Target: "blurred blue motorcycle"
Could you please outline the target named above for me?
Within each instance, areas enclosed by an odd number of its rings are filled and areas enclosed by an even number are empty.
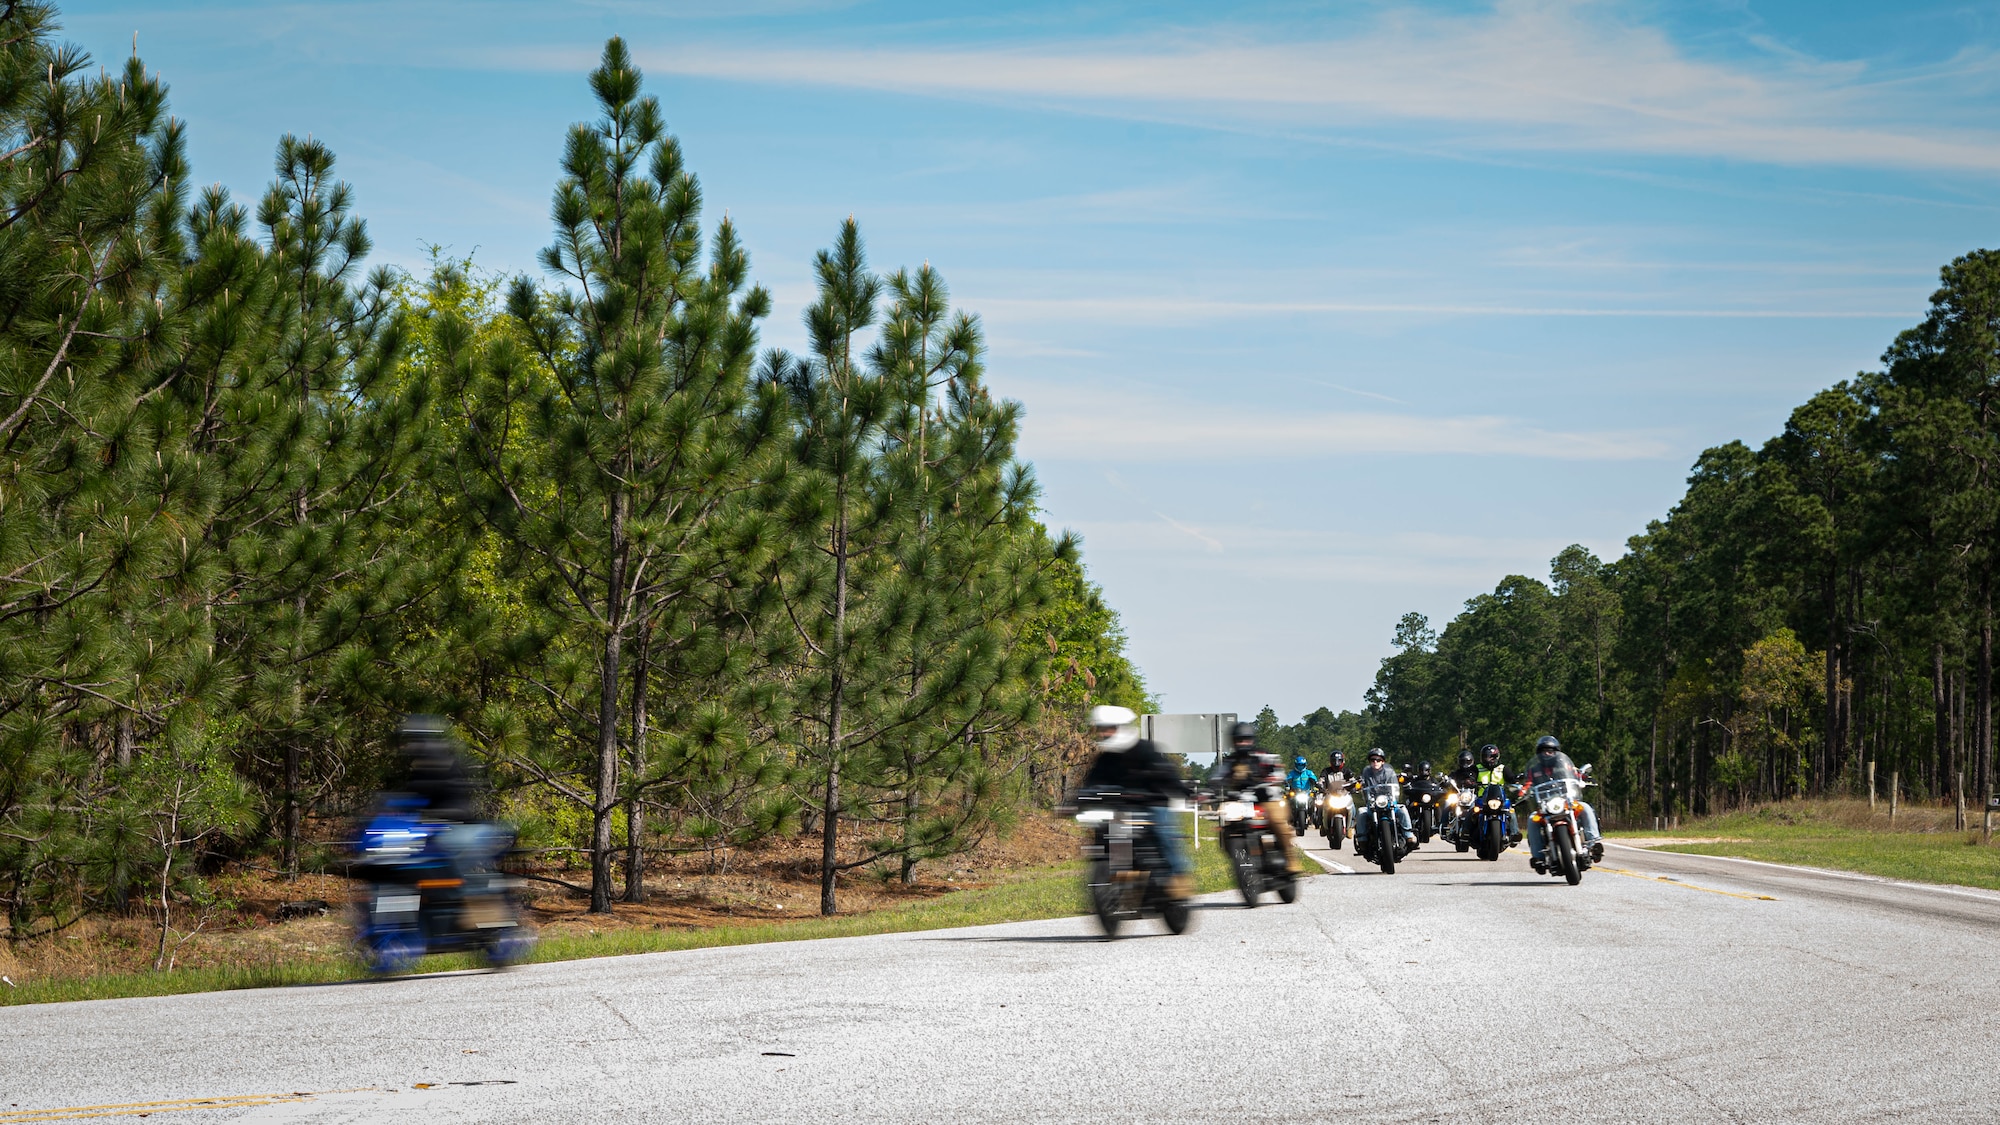
[[[367,892],[357,901],[357,945],[368,971],[379,976],[406,972],[421,957],[434,953],[477,952],[494,968],[521,963],[531,955],[536,940],[515,897],[519,881],[491,867],[490,860],[512,844],[511,830],[488,824],[450,824],[421,820],[405,802],[391,799],[362,827],[348,874],[366,884]]]

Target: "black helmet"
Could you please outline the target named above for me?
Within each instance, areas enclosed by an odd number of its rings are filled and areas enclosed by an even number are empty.
[[[1552,735],[1545,735],[1536,743],[1536,753],[1542,754],[1561,752],[1561,745],[1558,739]]]
[[[1386,760],[1386,754],[1380,747],[1372,748],[1368,751],[1367,758],[1371,761],[1379,759]]]
[[[1335,751],[1330,754],[1329,763],[1331,769],[1344,769],[1346,762],[1344,752],[1339,751]]]
[[[1469,768],[1473,766],[1475,762],[1475,755],[1470,749],[1460,750],[1458,757],[1458,764],[1460,768]]]
[[[1481,748],[1481,762],[1489,767],[1497,765],[1501,756],[1499,748],[1494,744],[1487,744]]]
[[[1432,763],[1427,760],[1421,760],[1418,765],[1418,773],[1423,776],[1429,776],[1432,772]]]
[[[1249,743],[1254,744],[1257,736],[1257,725],[1253,722],[1237,722],[1232,729],[1232,741],[1237,744]]]

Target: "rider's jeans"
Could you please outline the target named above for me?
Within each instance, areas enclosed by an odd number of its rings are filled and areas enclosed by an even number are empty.
[[[1190,876],[1194,869],[1183,840],[1180,813],[1167,806],[1156,806],[1147,810],[1149,820],[1159,841],[1163,857],[1175,875]]]
[[[1300,870],[1298,855],[1294,847],[1294,829],[1290,822],[1290,803],[1287,798],[1263,803],[1262,807],[1268,820],[1274,829],[1287,860],[1288,869],[1296,873]]]
[[[1578,823],[1582,833],[1582,842],[1586,846],[1597,841],[1600,837],[1597,820],[1591,805],[1579,801],[1576,806]],[[1527,834],[1532,859],[1540,859],[1544,855],[1545,847],[1543,826],[1539,820],[1530,819]]]
[[[1414,835],[1411,819],[1406,805],[1397,804],[1395,810],[1398,826],[1404,836]],[[1366,835],[1373,821],[1372,817],[1359,815],[1357,810],[1355,833],[1358,840]]]
[[[442,848],[449,853],[461,874],[487,869],[496,859],[502,838],[500,831],[491,825],[477,822],[451,825],[440,832],[439,841]]]

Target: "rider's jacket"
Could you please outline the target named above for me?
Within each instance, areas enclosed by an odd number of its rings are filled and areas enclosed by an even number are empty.
[[[1331,770],[1322,777],[1323,787],[1329,792],[1335,792],[1345,788],[1355,780],[1343,770]]]
[[[1161,803],[1190,796],[1178,768],[1162,754],[1150,739],[1140,739],[1136,744],[1122,751],[1101,751],[1091,765],[1081,784],[1084,788],[1112,788],[1155,795]]]
[[[1482,787],[1489,785],[1506,785],[1506,773],[1504,764],[1497,764],[1489,768],[1482,766],[1476,771],[1475,779],[1477,784]]]
[[[1456,786],[1462,790],[1474,788],[1478,783],[1479,769],[1475,766],[1456,769],[1450,775],[1451,779]]]
[[[1538,753],[1531,758],[1525,780],[1526,785],[1531,789],[1542,782],[1553,780],[1580,779],[1580,772],[1565,752],[1557,751],[1554,755],[1545,756]]]
[[[1315,787],[1318,781],[1318,774],[1309,767],[1296,767],[1287,775],[1287,785],[1293,789],[1311,789]]]
[[[1363,769],[1359,780],[1364,790],[1369,786],[1399,782],[1399,776],[1396,770],[1385,764],[1381,766],[1370,766]]]
[[[1211,782],[1237,790],[1255,790],[1258,802],[1276,801],[1286,784],[1282,765],[1275,755],[1255,746],[1233,749],[1219,760],[1211,777]]]

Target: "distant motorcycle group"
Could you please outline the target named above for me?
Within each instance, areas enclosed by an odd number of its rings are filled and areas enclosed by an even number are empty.
[[[1463,752],[1453,774],[1436,776],[1427,762],[1395,771],[1380,748],[1369,751],[1366,767],[1350,776],[1343,755],[1335,753],[1323,778],[1298,757],[1289,772],[1256,743],[1255,724],[1237,723],[1230,748],[1199,788],[1187,786],[1170,760],[1137,732],[1136,716],[1125,707],[1095,707],[1090,718],[1099,752],[1073,799],[1076,820],[1090,831],[1083,847],[1089,902],[1107,936],[1115,936],[1125,921],[1157,916],[1177,935],[1191,924],[1192,864],[1176,810],[1193,801],[1214,806],[1221,844],[1246,907],[1256,907],[1267,892],[1290,904],[1298,899],[1301,877],[1292,834],[1317,829],[1336,852],[1351,838],[1357,855],[1389,875],[1411,851],[1435,838],[1489,862],[1526,839],[1535,871],[1576,883],[1603,854],[1595,814],[1581,794],[1592,784],[1589,765],[1575,767],[1554,737],[1540,739],[1523,781],[1509,783],[1497,746]]]
[[[1576,885],[1603,853],[1593,811],[1582,799],[1583,790],[1592,785],[1590,765],[1574,766],[1552,735],[1539,741],[1525,781],[1509,785],[1497,746],[1488,744],[1476,758],[1471,751],[1462,751],[1457,771],[1437,776],[1428,761],[1391,774],[1380,749],[1369,751],[1370,766],[1351,779],[1346,775],[1344,757],[1336,752],[1324,777],[1313,775],[1302,757],[1295,760],[1290,782],[1299,825],[1318,828],[1333,851],[1341,850],[1352,822],[1356,854],[1389,875],[1409,852],[1435,838],[1486,861],[1494,861],[1513,846],[1529,839],[1533,869]],[[1516,820],[1516,800],[1526,800],[1528,825],[1525,833]]]

